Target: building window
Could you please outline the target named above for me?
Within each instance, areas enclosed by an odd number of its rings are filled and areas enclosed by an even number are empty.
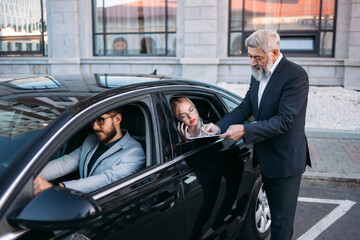
[[[259,29],[277,29],[281,39],[281,51],[290,56],[307,56],[330,57],[334,56],[336,18],[335,11],[336,13],[337,0],[230,0],[230,14],[229,49],[228,56],[239,56],[246,55],[247,51],[244,45],[245,39],[253,32]]]
[[[116,1],[110,0],[93,0],[93,11],[94,55],[97,56],[174,56],[176,51],[176,23],[176,18],[177,0],[120,0]]]
[[[46,0],[0,0],[0,57],[17,56],[47,56],[47,40],[46,17]],[[30,47],[32,46],[40,46],[38,47]]]

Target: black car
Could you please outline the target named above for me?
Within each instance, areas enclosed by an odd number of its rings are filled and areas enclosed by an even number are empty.
[[[263,239],[269,234],[271,221],[269,208],[258,168],[252,161],[252,147],[244,144],[242,140],[234,142],[216,137],[209,137],[183,142],[177,132],[175,120],[170,108],[170,100],[177,96],[185,96],[191,99],[205,123],[216,122],[240,103],[242,98],[225,90],[209,84],[161,76],[154,74],[134,76],[95,74],[76,76],[52,76],[2,81],[0,85],[0,239],[180,239]],[[78,148],[92,129],[89,123],[96,117],[116,107],[121,107],[123,116],[121,127],[128,130],[132,137],[140,142],[146,155],[146,166],[130,176],[87,194],[66,188],[56,187],[48,189],[34,197],[33,192],[33,180],[48,162]],[[78,177],[75,171],[64,178],[69,179]]]

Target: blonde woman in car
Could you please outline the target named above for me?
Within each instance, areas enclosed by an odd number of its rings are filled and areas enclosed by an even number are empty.
[[[177,124],[177,129],[180,135],[184,141],[188,141],[191,138],[207,135],[207,134],[203,127],[203,123],[195,106],[191,100],[186,97],[176,97],[171,100],[171,109],[175,118],[179,121]]]

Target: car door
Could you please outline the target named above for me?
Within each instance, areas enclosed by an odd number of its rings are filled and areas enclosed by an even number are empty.
[[[231,235],[236,227],[239,225],[239,219],[243,216],[248,202],[253,180],[252,173],[248,182],[248,175],[244,173],[245,163],[250,156],[251,150],[241,141],[237,143],[230,141],[217,138],[207,138],[199,139],[183,143],[178,136],[178,144],[181,150],[181,156],[179,157],[178,166],[181,172],[184,191],[185,203],[185,235],[187,239],[213,238],[221,235]],[[212,93],[205,92],[202,88],[196,91],[186,90],[181,91],[179,89],[175,92],[167,91],[166,96],[168,103],[175,96],[185,96],[191,99],[198,110],[200,116],[205,123],[211,122],[215,122],[221,118],[228,110],[214,92]],[[175,122],[173,126],[175,129]]]
[[[156,240],[161,239],[183,239],[184,210],[183,201],[183,196],[180,175],[176,165],[171,162],[171,151],[162,150],[170,148],[169,134],[166,125],[166,119],[164,116],[162,104],[154,97],[146,117],[151,121],[146,125],[153,131],[147,139],[151,143],[146,146],[152,150],[146,153],[150,154],[152,159],[147,161],[147,166],[145,170],[133,176],[127,181],[110,187],[100,192],[94,194],[93,198],[98,202],[102,209],[102,217],[101,224],[92,230],[88,236],[92,239],[152,239]]]
[[[177,169],[173,166],[169,165],[155,166],[142,172],[120,186],[115,186],[102,193],[95,194],[93,197],[99,204],[102,210],[102,218],[101,223],[97,224],[91,229],[85,229],[79,233],[93,239],[183,239],[182,233],[183,225],[183,201],[181,185],[179,180],[176,180]]]
[[[23,178],[22,182],[26,182],[22,191],[26,193],[27,198],[31,197],[33,176],[37,175],[42,167],[49,160],[49,156],[56,155],[64,146],[68,147],[70,136],[78,137],[79,133],[90,120],[92,116],[100,115],[112,108],[123,107],[130,109],[127,113],[123,113],[123,121],[128,116],[134,113],[134,109],[143,114],[144,124],[144,136],[135,136],[134,132],[139,130],[136,116],[128,122],[127,128],[133,137],[144,137],[144,150],[146,154],[146,166],[138,172],[121,180],[88,194],[71,192],[66,194],[79,196],[92,204],[99,215],[95,218],[82,224],[73,220],[68,222],[64,221],[60,231],[58,226],[51,229],[50,225],[45,222],[22,232],[25,239],[34,232],[39,239],[54,238],[60,239],[68,237],[72,239],[177,239],[183,239],[184,217],[183,191],[179,172],[176,165],[171,161],[162,161],[165,157],[163,149],[169,148],[170,143],[168,129],[161,122],[166,120],[159,102],[154,103],[150,90],[145,93],[138,91],[133,95],[117,96],[106,99],[77,115],[70,128],[65,128],[52,134],[53,138],[46,149],[38,156],[37,161],[29,170],[26,175],[27,180]],[[66,209],[71,211],[71,207],[61,206],[67,202],[57,198],[56,204],[52,206],[57,209],[55,216],[40,210],[30,209],[42,216],[46,215],[50,218],[56,219],[61,213],[61,209]],[[21,209],[22,205],[16,203],[9,204],[11,209]],[[165,151],[167,159],[171,160],[171,151]],[[51,205],[51,198],[42,202]],[[41,194],[29,202],[34,202]],[[15,215],[13,225],[17,224]]]

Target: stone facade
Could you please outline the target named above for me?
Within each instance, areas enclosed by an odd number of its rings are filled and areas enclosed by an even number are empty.
[[[178,1],[177,16],[177,28],[176,57],[93,57],[92,15],[92,4],[90,0],[47,0],[48,40],[48,57],[0,57],[0,78],[9,78],[29,76],[86,73],[151,73],[156,68],[159,74],[178,76],[190,79],[212,83],[223,82],[236,82],[245,83],[249,82],[251,72],[249,66],[249,61],[247,57],[227,57],[229,6],[229,1],[217,0],[188,0]],[[303,66],[310,76],[310,85],[337,86],[342,86],[346,88],[360,90],[360,35],[360,0],[338,0],[335,51],[335,58],[288,57],[289,59]]]

